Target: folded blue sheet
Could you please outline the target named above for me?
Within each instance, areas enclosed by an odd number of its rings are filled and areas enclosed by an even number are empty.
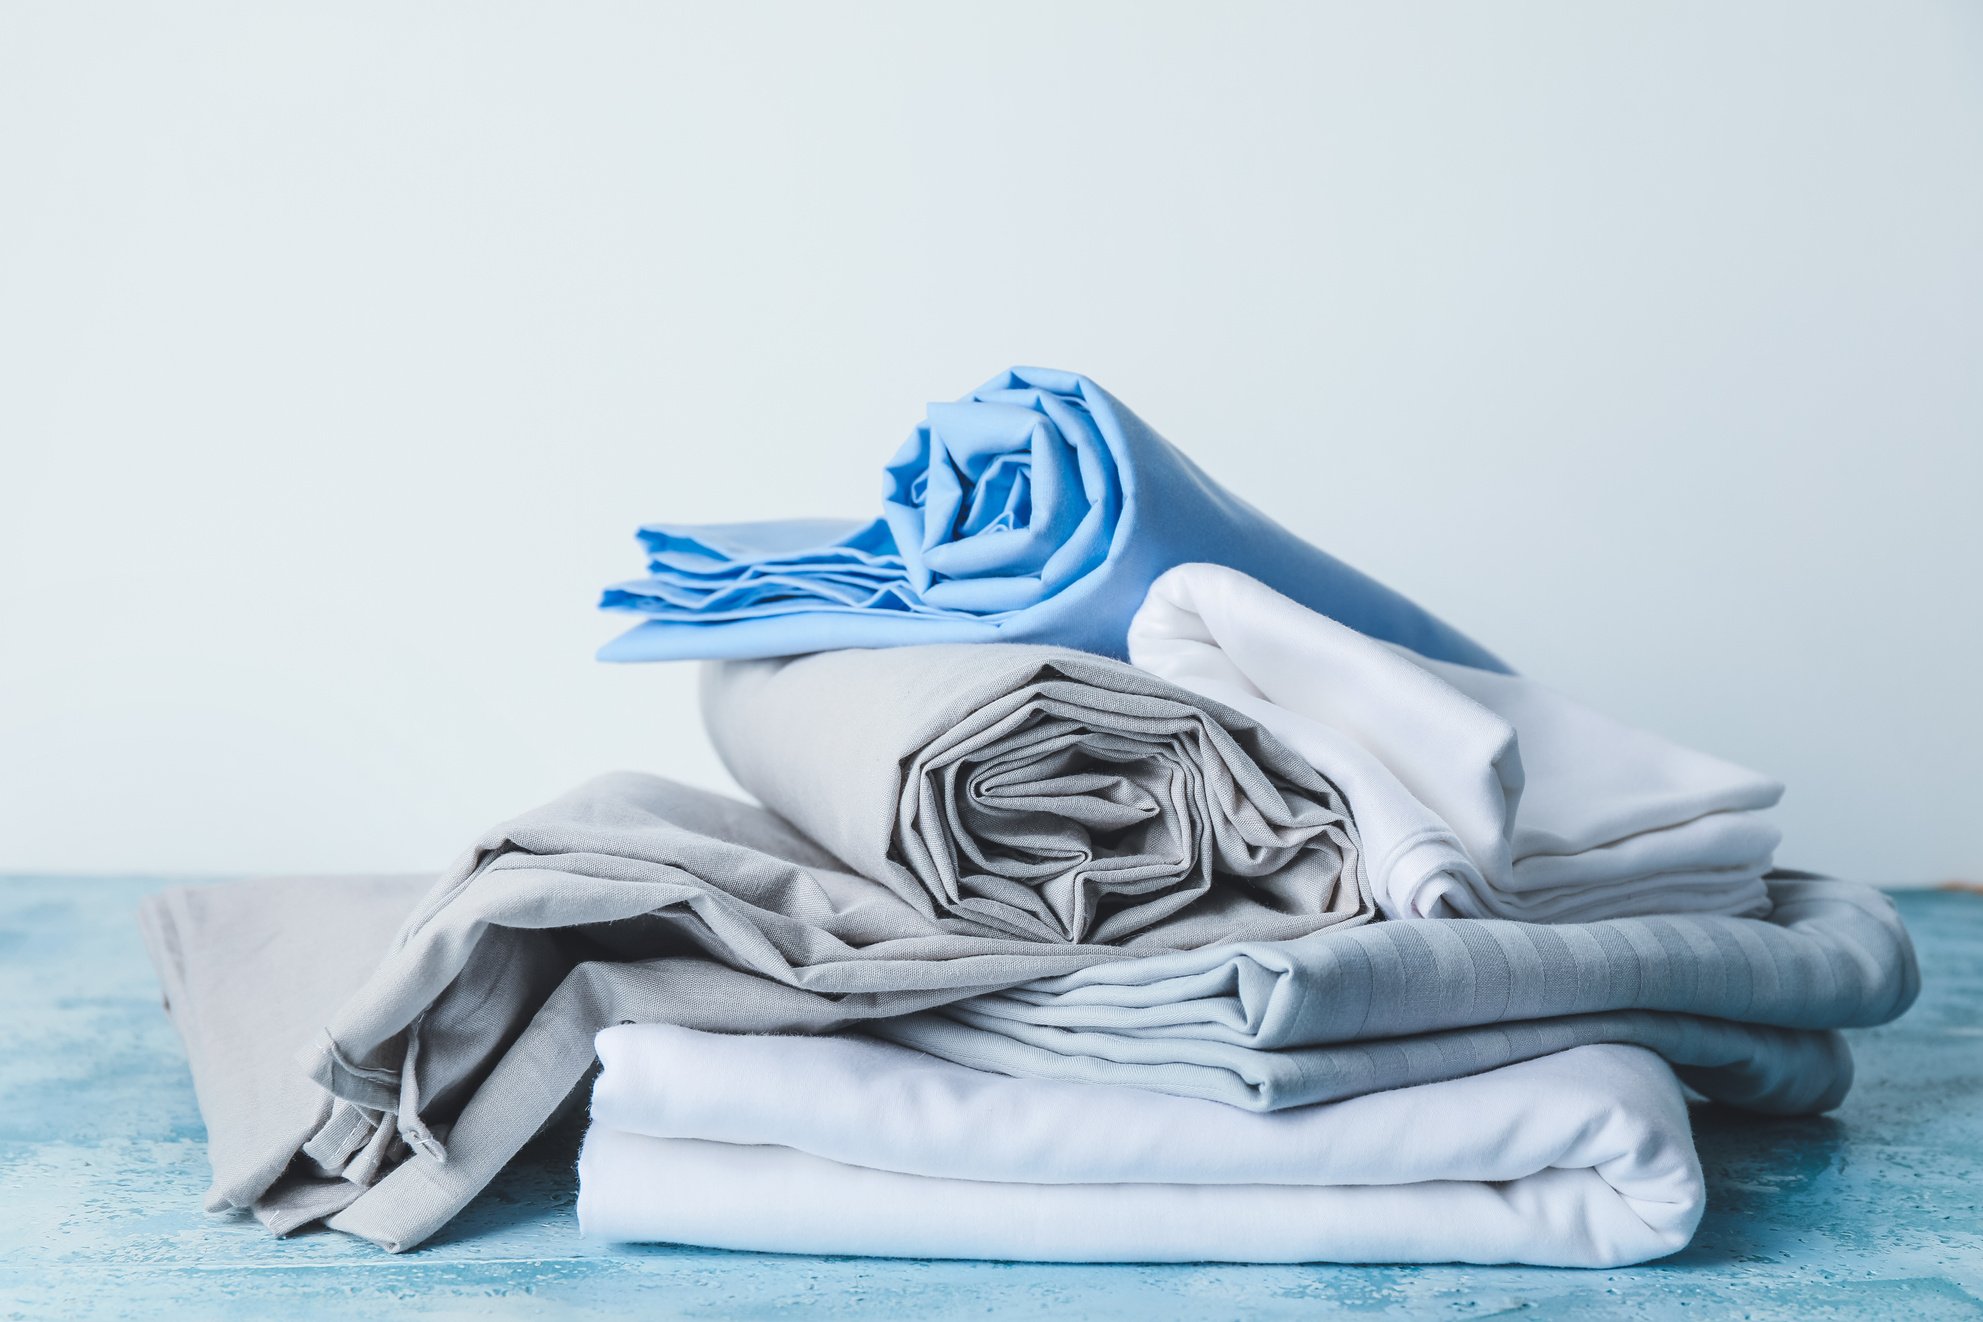
[[[1202,560],[1238,568],[1297,601],[1354,628],[1438,659],[1506,671],[1498,658],[1408,600],[1295,536],[1212,480],[1113,396],[1082,375],[1015,367],[953,404],[936,404],[884,470],[883,515],[870,521],[811,519],[724,525],[655,524],[639,530],[649,558],[648,576],[608,588],[601,606],[648,617],[599,653],[609,661],[760,658],[845,648],[987,641],[1049,643],[1124,658],[1127,626],[1152,581],[1171,566]]]

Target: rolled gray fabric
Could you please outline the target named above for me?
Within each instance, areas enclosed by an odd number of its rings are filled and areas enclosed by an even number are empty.
[[[731,686],[729,754],[757,785],[783,785],[786,816],[810,820],[857,871],[768,811],[648,776],[609,775],[489,833],[419,903],[401,890],[290,883],[166,893],[146,906],[145,927],[201,1085],[216,1175],[210,1207],[248,1207],[279,1233],[320,1218],[396,1250],[420,1242],[467,1202],[572,1092],[590,1064],[592,1035],[621,1018],[735,1032],[822,1031],[1091,967],[1098,962],[1243,936],[1263,940],[1365,921],[1374,914],[1341,798],[1325,780],[1246,719],[1122,665],[1051,648],[911,648],[829,668],[754,667]],[[837,731],[822,716],[866,710]]]
[[[1239,940],[1277,940],[1369,920],[1375,909],[1359,867],[1355,831],[1338,789],[1248,717],[1121,663],[1062,648],[985,644],[828,652],[793,658],[709,664],[704,671],[703,710],[711,740],[740,785],[857,871],[882,882],[945,931],[1152,950]]]

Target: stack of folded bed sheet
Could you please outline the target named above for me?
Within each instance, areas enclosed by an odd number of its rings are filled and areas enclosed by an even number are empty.
[[[878,519],[644,528],[648,574],[605,595],[642,620],[603,653],[613,660],[704,659],[703,723],[750,803],[639,773],[608,774],[486,833],[440,878],[304,878],[166,890],[141,917],[209,1128],[213,1210],[247,1209],[278,1235],[322,1223],[398,1252],[438,1231],[596,1078],[578,1178],[581,1229],[611,1239],[792,1252],[1049,1260],[1634,1263],[1682,1248],[1705,1206],[1688,1100],[1790,1116],[1836,1107],[1853,1079],[1843,1028],[1884,1023],[1906,1010],[1919,985],[1906,930],[1877,888],[1774,868],[1776,781],[1608,718],[1543,685],[1223,490],[1112,396],[1079,375],[1018,368],[929,416],[887,467]]]

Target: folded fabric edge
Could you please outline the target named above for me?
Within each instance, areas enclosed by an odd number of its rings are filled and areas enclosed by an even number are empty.
[[[1698,1162],[1687,1144],[1688,1167],[1676,1173],[1688,1192],[1683,1198],[1639,1198],[1613,1185],[1596,1168],[1551,1168],[1503,1183],[1440,1181],[1391,1186],[1009,1185],[919,1176],[848,1166],[791,1149],[652,1137],[594,1126],[580,1151],[578,1215],[582,1236],[614,1243],[674,1243],[739,1251],[887,1258],[1082,1263],[1509,1263],[1602,1269],[1649,1261],[1680,1251],[1690,1241],[1706,1204]],[[671,1197],[633,1209],[616,1205],[620,1189],[671,1190]],[[1131,1211],[1143,1228],[1116,1235],[1113,1212]],[[1609,1222],[1600,1232],[1589,1224],[1569,1230],[1581,1216]],[[1538,1231],[1562,1236],[1556,1245],[1537,1242]],[[1245,1248],[1220,1240],[1237,1232]]]

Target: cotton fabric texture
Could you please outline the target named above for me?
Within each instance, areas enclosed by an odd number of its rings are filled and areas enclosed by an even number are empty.
[[[1541,922],[1582,921],[1641,913],[1759,914],[1768,906],[1764,884],[1780,834],[1760,813],[1781,798],[1780,782],[1611,719],[1531,679],[1449,664],[1371,639],[1305,607],[1244,574],[1217,565],[1193,564],[1171,570],[1156,581],[1128,631],[1131,659],[1142,668],[1248,714],[1331,778],[1348,796],[1364,845],[1365,868],[1379,904],[1388,917],[1495,917]]]
[[[176,887],[146,898],[139,911],[140,929],[162,986],[167,1010],[183,1041],[202,1117],[214,1181],[203,1202],[210,1213],[248,1207],[273,1233],[284,1234],[339,1211],[363,1191],[360,1185],[289,1168],[299,1148],[328,1121],[334,1098],[294,1064],[293,1055],[359,987],[433,878],[426,876],[281,879],[214,886]],[[388,1125],[369,1160],[385,1161],[398,1137]]]
[[[943,930],[1031,940],[1178,949],[1243,938],[1273,940],[1369,919],[1376,912],[1363,882],[1354,827],[1334,786],[1250,719],[1125,664],[1065,649],[1008,645],[957,645],[850,651],[706,667],[702,708],[711,741],[741,786],[856,872],[879,881]]]
[[[634,773],[606,776],[488,833],[423,895],[400,883],[273,883],[167,892],[146,905],[145,929],[189,1053],[213,1140],[213,1206],[249,1208],[278,1232],[320,1220],[394,1250],[416,1245],[451,1218],[571,1096],[591,1065],[594,1034],[623,1020],[736,1033],[822,1033],[859,1025],[952,1061],[1014,1075],[1123,1084],[1268,1110],[1462,1076],[1584,1044],[1637,1043],[1668,1057],[1703,1094],[1762,1110],[1807,1111],[1835,1104],[1850,1080],[1850,1057],[1832,1027],[1881,1022],[1903,1010],[1917,987],[1911,951],[1890,901],[1867,888],[1806,879],[1774,883],[1769,921],[1692,914],[1546,926],[1478,920],[1373,924],[1357,833],[1339,789],[1247,716],[1124,664],[1066,650],[1005,645],[885,649],[716,666],[704,690],[712,737],[763,808]]]
[[[1127,1084],[1263,1110],[1447,1079],[1589,1043],[1643,1042],[1683,1065],[1688,1083],[1710,1096],[1766,1110],[1802,1112],[1834,1105],[1850,1082],[1850,1056],[1836,1033],[1657,1010],[1589,1011],[1591,1004],[1709,1006],[1806,1023],[1878,1023],[1902,1011],[1918,986],[1911,951],[1883,895],[1844,883],[1782,882],[1770,921],[1684,916],[1554,928],[1473,920],[1375,924],[1183,957],[944,934],[882,885],[845,873],[766,811],[643,776],[611,776],[491,834],[436,888],[407,880],[311,879],[170,890],[146,902],[145,931],[192,1065],[215,1167],[210,1209],[249,1208],[278,1234],[321,1220],[395,1251],[416,1245],[455,1215],[568,1099],[592,1063],[592,1035],[623,1021],[756,1033],[828,1032],[857,1024],[975,1068],[1070,1081]],[[1098,960],[1116,960],[1121,977],[1065,976]],[[979,990],[953,1017],[915,1013]],[[1005,998],[982,988],[1036,983]]]
[[[602,778],[490,832],[424,895],[401,886],[280,883],[170,891],[146,904],[145,927],[202,1089],[216,1172],[210,1207],[248,1207],[279,1233],[319,1219],[397,1251],[419,1243],[456,1213],[555,1112],[591,1067],[593,1034],[623,1019],[740,1032],[818,1032],[1085,968],[1139,950],[1178,950],[1226,929],[1272,934],[1361,920],[1375,912],[1354,883],[1350,842],[1325,782],[1269,740],[1259,749],[1285,762],[1285,782],[1250,761],[1246,718],[1228,731],[1210,705],[1119,664],[1114,667],[1138,697],[1161,696],[1174,740],[1144,756],[1172,760],[1163,782],[1190,800],[1162,811],[1194,823],[1185,849],[1096,906],[1079,942],[1014,935],[995,909],[946,908],[898,877],[899,888],[858,875],[768,810],[631,772]],[[1185,765],[1195,756],[1217,761],[1217,794],[1205,797],[1206,770]],[[1232,867],[1205,884],[1190,869]]]
[[[1236,566],[1351,627],[1446,661],[1504,669],[1491,653],[1407,600],[1292,534],[1220,486],[1114,397],[1084,376],[1046,369],[1014,367],[953,404],[936,404],[884,469],[881,517],[865,520],[810,519],[724,525],[655,524],[639,531],[648,557],[647,576],[608,588],[601,604],[646,618],[600,651],[611,661],[770,657],[844,648],[991,641],[1055,644],[1122,658],[1128,624],[1153,579],[1173,565],[1204,560]]]
[[[1005,1078],[848,1035],[811,1039],[716,1035],[660,1026],[623,1026],[599,1034],[600,1073],[580,1172],[579,1223],[589,1236],[790,1252],[1075,1261],[1519,1262],[1603,1268],[1659,1257],[1685,1246],[1703,1211],[1703,1185],[1678,1084],[1657,1057],[1630,1047],[1592,1046],[1454,1081],[1266,1115],[1138,1090]]]
[[[1107,965],[872,1026],[874,1034],[974,1067],[1013,1074],[1133,1086],[1260,1110],[1274,1110],[1471,1073],[1593,1042],[1637,1044],[1665,1056],[1688,1085],[1714,1100],[1766,1113],[1809,1114],[1836,1107],[1852,1082],[1851,1056],[1837,1028],[1883,1024],[1905,1011],[1920,990],[1913,948],[1892,901],[1873,887],[1786,874],[1769,882],[1773,905],[1767,920],[1684,914],[1547,925],[1471,919],[1377,923],[1279,943],[1244,943]]]

